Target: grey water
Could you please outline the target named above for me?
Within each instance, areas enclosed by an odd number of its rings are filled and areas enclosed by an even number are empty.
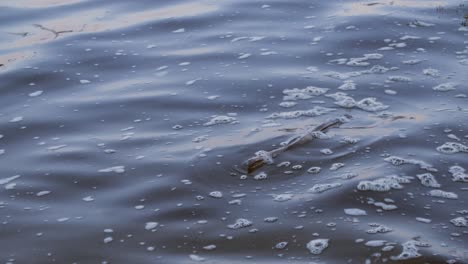
[[[280,0],[160,0],[1,0],[0,5],[0,263],[402,263],[468,263],[468,150],[468,1],[398,0],[355,1]],[[271,151],[289,139],[329,120],[347,114],[352,116],[346,123],[307,143],[283,153],[249,175],[236,168],[260,150]]]

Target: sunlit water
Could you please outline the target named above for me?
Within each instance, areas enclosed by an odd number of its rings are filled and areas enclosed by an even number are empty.
[[[468,6],[467,1],[238,1],[3,0],[0,4],[0,263],[393,263],[468,263],[468,154],[468,27],[462,25]],[[349,122],[328,132],[329,139],[318,139],[280,154],[272,163],[247,176],[234,169],[260,150],[273,150],[289,138],[307,131],[325,120],[351,114]]]

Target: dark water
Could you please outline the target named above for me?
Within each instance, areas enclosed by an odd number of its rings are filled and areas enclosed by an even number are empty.
[[[461,25],[468,10],[467,1],[271,1],[27,0],[3,0],[0,4],[0,196],[0,263],[249,263],[468,263],[468,177],[462,169],[468,169],[468,28]],[[329,130],[329,139],[319,139],[284,153],[267,166],[246,177],[232,169],[260,150],[271,150],[290,137],[326,120],[347,113],[354,117],[345,125]],[[329,245],[321,252],[306,248],[311,240]],[[393,166],[391,156],[402,157],[407,164]],[[251,225],[233,230],[237,218]],[[310,190],[324,185],[332,188],[321,193]],[[307,172],[310,167],[321,167],[317,174]],[[329,169],[338,162],[345,165],[337,170]],[[302,90],[309,86],[328,88]],[[456,142],[447,148],[441,146],[447,142]],[[262,172],[268,177],[258,181]]]

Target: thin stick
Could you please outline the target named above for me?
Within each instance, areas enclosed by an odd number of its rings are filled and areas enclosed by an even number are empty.
[[[242,165],[243,169],[249,174],[253,172],[264,165],[273,163],[273,158],[278,156],[285,151],[294,147],[301,145],[310,141],[317,137],[317,132],[326,133],[330,128],[338,127],[344,123],[352,116],[346,115],[343,117],[334,119],[323,123],[301,135],[296,136],[287,141],[285,145],[270,151],[260,151],[256,152],[254,156],[245,161]]]

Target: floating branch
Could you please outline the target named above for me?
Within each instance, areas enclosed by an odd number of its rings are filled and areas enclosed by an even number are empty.
[[[255,153],[255,155],[244,162],[241,169],[249,174],[266,164],[272,164],[274,159],[282,153],[292,148],[309,142],[317,138],[323,138],[325,133],[331,128],[338,127],[343,124],[347,122],[352,117],[346,114],[344,116],[330,120],[329,120],[302,134],[291,138],[285,144],[280,147],[270,151],[266,151],[262,150]]]

